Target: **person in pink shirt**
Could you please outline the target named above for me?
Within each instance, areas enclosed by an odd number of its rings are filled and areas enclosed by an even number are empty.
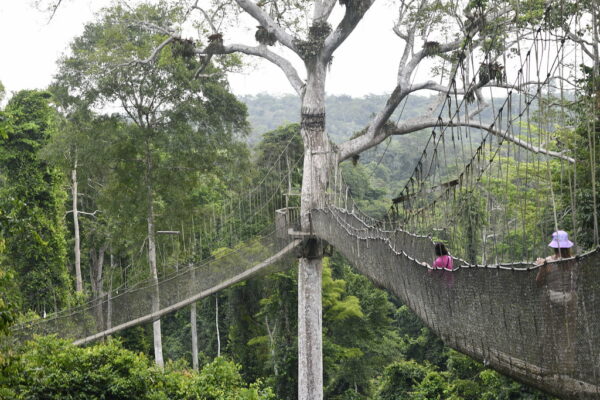
[[[439,242],[435,242],[435,252],[436,258],[433,264],[433,268],[440,269],[453,270],[453,260],[451,256],[450,256],[446,247],[443,243]]]

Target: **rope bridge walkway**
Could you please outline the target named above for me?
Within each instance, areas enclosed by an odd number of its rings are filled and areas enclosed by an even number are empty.
[[[516,263],[500,265],[471,265],[461,260],[456,271],[434,270],[423,265],[432,261],[434,245],[430,238],[411,234],[401,230],[384,230],[365,221],[357,213],[334,207],[312,212],[313,232],[334,246],[364,275],[405,302],[447,345],[460,351],[507,375],[565,398],[584,399],[600,398],[600,276],[598,269],[600,253],[596,251],[570,260],[539,267],[526,263]]]
[[[120,293],[111,293],[90,303],[60,312],[43,319],[35,320],[17,327],[15,334],[21,340],[30,338],[34,335],[58,334],[60,337],[73,339],[75,344],[80,345],[102,338],[127,328],[152,321],[226,288],[236,283],[264,274],[276,272],[295,265],[289,258],[294,256],[293,250],[302,242],[297,239],[283,239],[287,232],[287,226],[285,231],[277,230],[265,236],[253,238],[220,257],[207,260],[202,264],[188,267],[170,276],[166,276],[159,281],[160,309],[153,312],[152,299],[157,287],[150,279]]]

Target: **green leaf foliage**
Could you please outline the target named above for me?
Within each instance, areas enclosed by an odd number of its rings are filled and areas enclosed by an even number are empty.
[[[376,394],[376,399],[381,400],[397,400],[407,398],[413,390],[427,375],[427,368],[413,361],[403,361],[395,362],[387,366],[384,371],[378,388]]]
[[[65,195],[61,186],[62,178],[58,171],[38,156],[40,150],[55,132],[55,113],[48,103],[50,94],[46,92],[30,91],[21,91],[13,96],[2,113],[7,128],[4,137],[0,141],[0,163],[3,179],[0,183],[0,207],[3,211],[0,221],[0,226],[6,247],[6,261],[10,269],[15,271],[15,278],[19,288],[20,300],[24,309],[31,309],[41,313],[59,309],[70,303],[71,283],[66,266],[66,252],[65,229],[63,220]]]
[[[175,363],[168,364],[164,371],[155,366],[146,356],[124,349],[119,342],[114,340],[84,348],[74,346],[63,340],[50,337],[40,337],[24,345],[18,357],[14,358],[9,366],[3,369],[0,378],[0,394],[5,400],[38,399],[83,399],[87,400],[102,399],[145,399],[160,400],[164,399],[231,400],[270,400],[275,398],[270,390],[259,382],[247,386],[239,373],[239,366],[222,358],[218,358],[208,364],[199,372],[190,371]]]

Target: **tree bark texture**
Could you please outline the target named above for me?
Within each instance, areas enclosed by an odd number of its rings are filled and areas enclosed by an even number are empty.
[[[323,373],[322,350],[322,302],[321,298],[322,258],[320,257],[315,259],[303,258],[300,261],[298,276],[298,391],[298,400],[323,400]]]
[[[191,330],[192,351],[192,355],[193,369],[197,371],[199,369],[198,354],[198,347],[197,324],[197,310],[196,301],[191,304],[190,318]]]
[[[305,244],[304,254],[299,263],[298,284],[298,396],[299,400],[323,400],[322,326],[322,300],[321,296],[322,276],[322,246],[317,239],[308,239]],[[301,132],[303,139],[305,152],[301,202],[301,211],[302,231],[311,233],[310,211],[323,204],[327,186],[327,175],[330,161],[332,158],[331,145],[325,131],[325,92],[324,87],[326,71],[324,63],[316,62],[306,62],[309,73],[305,92],[302,99],[301,120]]]
[[[147,205],[148,209],[147,218],[148,240],[148,259],[152,276],[154,289],[152,300],[152,312],[155,313],[160,310],[160,295],[159,291],[156,252],[156,242],[154,216],[152,178],[151,179],[152,169],[152,163],[150,159],[150,151],[146,142],[147,151],[146,154],[146,174],[147,196]],[[153,321],[153,339],[155,358],[155,362],[160,368],[164,368],[164,362],[162,348],[161,321],[158,318]]]
[[[103,301],[105,293],[104,290],[104,272],[103,268],[104,264],[104,258],[107,247],[107,245],[103,245],[96,251],[93,247],[90,251],[91,264],[90,262],[90,280],[92,292],[92,296],[94,300],[95,316],[98,329],[104,330],[105,326],[103,306]]]
[[[220,338],[219,321],[219,309],[218,294],[216,294],[215,297],[215,325],[216,329],[217,345],[217,357],[221,357],[221,342]]]
[[[72,189],[72,208],[74,232],[74,257],[76,280],[76,290],[79,294],[83,292],[83,287],[81,269],[80,239],[79,219],[77,198],[78,198],[77,166],[77,160],[75,160],[71,173]]]

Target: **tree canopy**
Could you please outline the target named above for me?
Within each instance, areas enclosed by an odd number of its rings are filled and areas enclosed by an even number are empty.
[[[29,308],[40,313],[57,311],[71,303],[71,281],[67,271],[66,258],[67,253],[65,240],[66,228],[63,220],[65,196],[61,189],[61,176],[59,172],[40,157],[40,150],[56,132],[56,119],[55,112],[49,103],[50,93],[35,91],[20,91],[12,97],[1,115],[4,137],[0,139],[0,164],[4,183],[1,188],[0,202],[3,213],[0,219],[2,231],[6,247],[7,264],[11,270],[15,271],[18,290],[15,294],[25,309]]]

